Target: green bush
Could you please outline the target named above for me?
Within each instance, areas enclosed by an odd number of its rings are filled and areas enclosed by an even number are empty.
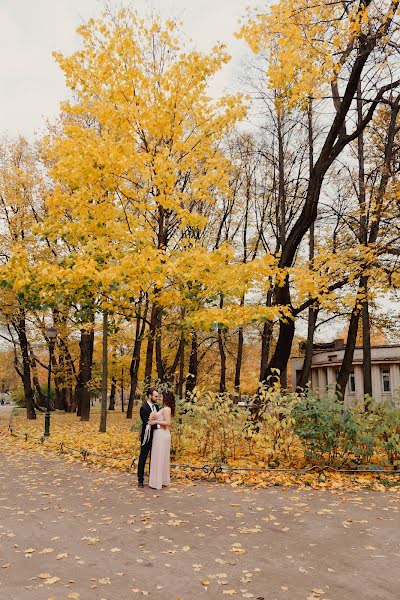
[[[13,389],[10,394],[12,402],[17,406],[22,408],[26,408],[24,390],[21,386],[17,388]]]
[[[183,449],[183,441],[197,449],[202,457],[225,463],[230,459],[235,460],[245,442],[245,434],[249,413],[235,402],[235,398],[227,393],[223,394],[208,391],[204,392],[197,388],[191,396],[190,401],[179,405],[182,420],[179,429],[179,439],[177,443],[182,450],[186,452],[188,448]]]
[[[268,387],[264,386],[260,387],[257,401],[258,405],[254,415],[254,419],[247,433],[255,443],[253,451],[268,467],[275,468],[284,465],[294,466],[298,460],[298,454],[301,449],[294,431],[293,407],[297,404],[299,396],[295,394],[282,394],[279,383],[275,381]]]
[[[395,406],[391,401],[380,403],[374,403],[370,405],[369,414],[374,426],[374,435],[378,448],[386,454],[387,461],[392,467],[396,469],[400,468],[400,409]]]
[[[10,395],[12,400],[17,406],[22,408],[26,408],[25,398],[23,386],[15,388],[11,391]],[[51,408],[54,409],[56,401],[56,392],[54,387],[51,387],[50,392],[50,396]],[[47,388],[43,390],[46,400],[47,398]],[[34,394],[36,402],[38,402],[37,394],[35,389]],[[45,406],[42,407],[45,408]]]
[[[294,426],[294,431],[299,437],[303,444],[306,458],[320,464],[324,463],[334,466],[340,466],[348,462],[364,463],[369,461],[374,451],[375,443],[373,434],[365,416],[346,406],[334,396],[328,394],[321,397],[309,393],[299,399],[293,410]]]

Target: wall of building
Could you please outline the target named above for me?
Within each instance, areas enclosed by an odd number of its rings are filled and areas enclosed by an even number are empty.
[[[373,396],[376,401],[383,401],[387,399],[394,401],[400,401],[400,346],[381,346],[372,348],[371,352],[372,358],[372,378]],[[344,350],[315,351],[312,361],[310,384],[312,389],[318,393],[323,394],[335,385],[336,375],[343,359]],[[362,358],[362,348],[357,348],[354,353],[353,372],[345,391],[345,402],[352,404],[363,400],[364,396]],[[301,370],[304,358],[292,358],[292,373],[293,391],[295,388],[298,374]]]

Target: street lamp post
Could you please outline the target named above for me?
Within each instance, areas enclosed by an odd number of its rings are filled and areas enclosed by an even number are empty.
[[[51,399],[51,377],[52,361],[55,342],[57,335],[57,330],[53,327],[47,327],[45,331],[47,337],[49,342],[49,354],[48,377],[47,402],[45,418],[44,436],[47,437],[50,435],[50,421]]]

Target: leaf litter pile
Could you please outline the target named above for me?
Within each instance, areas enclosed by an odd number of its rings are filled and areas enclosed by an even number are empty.
[[[12,420],[13,429],[19,437],[11,437],[7,430],[8,421],[3,417],[0,435],[7,440],[8,452],[23,451],[44,454],[60,455],[61,444],[64,445],[64,456],[66,460],[79,462],[88,466],[94,465],[99,469],[105,470],[114,469],[127,472],[131,470],[132,457],[137,457],[140,449],[137,431],[132,431],[124,413],[108,413],[107,433],[98,433],[98,414],[94,413],[90,422],[81,422],[75,415],[60,413],[51,414],[51,435],[43,442],[41,438],[43,431],[43,418],[28,422],[23,411],[17,411]],[[319,480],[317,472],[305,473],[245,471],[227,471],[217,475],[219,481],[235,486],[244,484],[263,488],[275,485],[335,489],[360,489],[364,488],[380,490],[400,486],[399,476],[387,474],[377,475],[376,473],[344,474],[329,471],[325,481]],[[207,463],[212,465],[220,463],[220,456],[202,456],[194,443],[186,446],[184,450],[172,457],[172,462],[181,463],[188,463],[199,467]],[[188,482],[198,479],[208,479],[208,475],[201,470],[173,469],[173,478],[177,481]],[[258,468],[268,466],[264,463],[256,460],[244,452],[242,456],[229,461],[229,466]],[[298,467],[305,467],[304,463],[299,460]],[[134,415],[134,422],[139,420],[138,415]]]

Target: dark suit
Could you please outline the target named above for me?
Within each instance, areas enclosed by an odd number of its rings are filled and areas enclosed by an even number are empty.
[[[153,434],[153,431],[156,425],[151,427],[150,438],[145,444],[141,445],[140,456],[139,454],[138,471],[137,475],[139,482],[143,482],[144,478],[144,473],[145,465],[148,456],[151,450]],[[146,427],[149,420],[150,415],[152,411],[147,401],[141,406],[140,411],[140,415],[142,422],[142,426],[141,435],[140,439],[142,444],[145,434]],[[159,408],[155,403],[155,407],[158,412]]]

